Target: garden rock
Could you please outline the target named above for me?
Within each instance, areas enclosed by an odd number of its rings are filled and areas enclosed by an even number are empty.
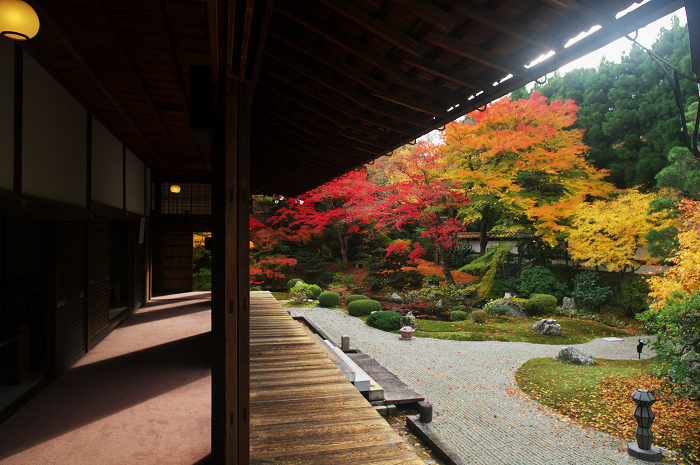
[[[562,309],[564,311],[577,311],[576,307],[575,302],[573,298],[565,297],[563,298]]]
[[[521,318],[526,316],[524,312],[521,309],[521,305],[519,302],[515,302],[510,300],[503,299],[495,302],[490,305],[501,306],[507,308],[507,316],[516,317]]]
[[[577,348],[573,347],[566,347],[560,351],[557,356],[553,357],[554,361],[555,359],[564,363],[568,363],[577,365],[586,366],[595,364],[593,357],[589,354]]]
[[[562,330],[561,325],[558,324],[556,320],[552,319],[542,319],[531,328],[537,333],[544,335],[556,336],[560,336],[562,334]]]
[[[438,308],[442,308],[443,306],[443,302],[444,301],[440,300],[436,303],[435,307]]]
[[[391,299],[394,301],[401,301],[402,299],[400,295],[396,293],[394,293],[391,295]]]
[[[415,321],[415,316],[409,311],[406,315],[401,318],[400,323],[402,327],[410,327],[414,329],[417,329],[417,325]]]

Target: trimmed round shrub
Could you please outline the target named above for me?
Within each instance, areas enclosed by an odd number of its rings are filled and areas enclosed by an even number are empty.
[[[297,284],[290,289],[290,295],[293,300],[302,301],[306,300],[311,298],[310,294],[311,294],[310,285],[302,282],[298,282]]]
[[[313,284],[308,286],[308,294],[310,299],[314,299],[314,300],[318,299],[322,291],[321,287],[317,285]]]
[[[450,320],[453,321],[461,321],[465,320],[469,317],[468,316],[467,312],[459,310],[455,310],[455,311],[450,312]]]
[[[300,282],[304,283],[304,281],[300,278],[292,278],[294,279],[290,279],[287,283],[287,287],[288,291],[292,291],[290,290],[298,283],[296,282]]]
[[[401,315],[394,311],[377,311],[377,312],[370,314],[367,320],[367,324],[384,331],[392,331],[400,329],[401,325]]]
[[[557,299],[555,296],[546,294],[532,294],[529,300],[523,304],[523,308],[528,316],[536,316],[548,314],[554,312],[557,305]]]
[[[348,305],[349,314],[356,317],[370,315],[374,311],[381,311],[381,303],[375,300],[367,299],[362,299],[360,300],[356,300]]]
[[[319,306],[324,307],[339,307],[341,299],[337,292],[329,291],[325,291],[320,294],[318,298],[319,302]]]
[[[477,310],[473,312],[472,312],[471,316],[472,320],[476,323],[483,323],[485,322],[487,318],[487,313],[482,310]]]
[[[369,298],[368,296],[362,295],[353,294],[348,296],[347,296],[345,300],[345,305],[347,306],[354,301],[361,300],[368,300]]]

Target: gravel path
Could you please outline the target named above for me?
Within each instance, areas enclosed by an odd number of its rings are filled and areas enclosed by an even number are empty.
[[[418,338],[412,341],[400,341],[397,335],[371,328],[358,319],[339,311],[317,308],[292,308],[292,315],[306,315],[335,342],[339,344],[341,335],[350,335],[351,348],[357,348],[373,357],[433,404],[433,422],[427,425],[467,463],[491,465],[502,464],[520,465],[545,464],[642,464],[627,455],[625,444],[609,435],[583,427],[532,400],[518,388],[514,375],[518,368],[529,359],[556,355],[565,346],[521,343],[466,341],[452,341],[428,338]],[[630,337],[620,341],[595,340],[578,346],[595,357],[613,359],[636,359],[637,337]],[[652,357],[647,346],[642,358]]]

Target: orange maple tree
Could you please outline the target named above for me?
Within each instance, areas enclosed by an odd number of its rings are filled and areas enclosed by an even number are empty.
[[[461,187],[473,201],[460,209],[460,215],[465,221],[479,224],[480,230],[481,253],[485,253],[486,237],[490,223],[500,217],[499,230],[531,229],[550,245],[556,245],[556,236],[577,205],[588,197],[602,197],[612,192],[614,186],[604,181],[608,171],[596,169],[585,160],[584,155],[589,148],[582,142],[583,129],[568,129],[576,120],[577,107],[572,100],[547,102],[545,97],[536,92],[527,100],[510,101],[507,97],[488,106],[486,110],[470,113],[464,122],[450,123],[443,133],[446,162],[455,167],[446,174],[454,184]]]

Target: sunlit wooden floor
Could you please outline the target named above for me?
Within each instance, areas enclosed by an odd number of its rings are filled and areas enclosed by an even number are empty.
[[[423,463],[308,336],[297,322],[293,320],[269,292],[251,292],[251,367],[251,463],[276,464],[387,464],[423,465]]]

